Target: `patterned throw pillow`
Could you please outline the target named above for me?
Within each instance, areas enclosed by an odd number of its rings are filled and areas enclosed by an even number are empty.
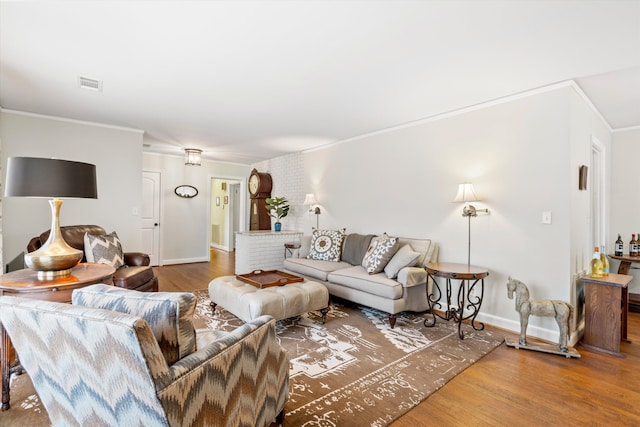
[[[309,255],[306,257],[309,259],[331,261],[336,262],[340,261],[343,240],[344,240],[346,229],[336,230],[318,230],[314,228],[313,230]]]
[[[382,272],[389,261],[399,248],[399,242],[397,237],[391,237],[384,233],[383,235],[375,237],[372,240],[362,262],[362,265],[369,274],[376,274]]]
[[[116,269],[124,265],[124,257],[122,247],[116,232],[105,235],[91,235],[85,232],[84,241],[85,256],[88,262],[93,263],[99,263],[111,265]]]

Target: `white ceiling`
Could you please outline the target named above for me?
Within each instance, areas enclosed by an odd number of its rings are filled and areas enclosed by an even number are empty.
[[[84,1],[0,2],[0,104],[3,108],[145,130],[145,150],[178,154],[186,147],[201,148],[207,158],[246,164],[342,140],[573,78],[582,88],[614,130],[640,125],[640,1],[478,1],[465,1]],[[78,76],[103,80],[102,93],[78,88]]]

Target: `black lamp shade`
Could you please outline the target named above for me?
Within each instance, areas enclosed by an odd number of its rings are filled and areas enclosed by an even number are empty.
[[[7,171],[4,196],[9,197],[42,197],[65,198],[97,198],[96,169],[95,165],[81,162],[55,159],[27,157],[9,157],[7,161]]]

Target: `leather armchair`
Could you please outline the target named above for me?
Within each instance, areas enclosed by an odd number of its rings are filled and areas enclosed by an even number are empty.
[[[124,252],[124,258],[125,266],[117,269],[113,277],[113,284],[118,287],[140,291],[150,292],[154,292],[158,291],[158,281],[154,274],[153,269],[149,266],[150,260],[147,254],[140,252]],[[84,252],[84,236],[86,232],[92,235],[103,235],[107,233],[102,227],[95,225],[75,225],[61,227],[61,232],[64,239],[70,246]],[[32,238],[27,245],[27,252],[31,252],[38,249],[45,243],[49,236],[51,230],[47,230],[38,236]],[[86,258],[83,254],[82,262],[86,262]]]

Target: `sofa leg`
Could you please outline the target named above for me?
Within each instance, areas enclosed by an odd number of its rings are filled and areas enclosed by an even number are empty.
[[[390,314],[389,317],[389,321],[391,329],[393,329],[396,323],[396,314]]]
[[[284,407],[281,412],[276,416],[276,423],[278,426],[282,426],[284,422],[285,412]]]

